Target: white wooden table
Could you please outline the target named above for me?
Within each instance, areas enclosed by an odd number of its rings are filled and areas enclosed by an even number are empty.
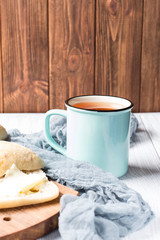
[[[160,113],[140,113],[136,115],[139,122],[139,127],[135,136],[134,142],[131,144],[130,151],[129,168],[128,172],[125,176],[121,178],[128,186],[134,189],[140,193],[144,199],[144,200],[148,202],[152,209],[156,217],[145,227],[141,230],[137,232],[131,234],[123,240],[160,240]],[[26,133],[38,132],[38,131],[42,130],[43,122],[43,118],[44,114],[0,114],[0,124],[4,126],[8,130],[14,128],[18,128],[21,132]],[[57,230],[42,239],[50,240],[53,239],[60,240],[61,238]]]

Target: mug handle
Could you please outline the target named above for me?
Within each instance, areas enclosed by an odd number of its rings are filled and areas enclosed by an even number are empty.
[[[44,127],[44,134],[46,139],[49,144],[49,145],[62,154],[66,156],[67,154],[67,150],[58,144],[52,137],[50,133],[50,117],[54,115],[59,115],[67,118],[67,112],[66,110],[54,109],[52,110],[50,110],[45,113],[45,117],[44,122],[45,120]]]

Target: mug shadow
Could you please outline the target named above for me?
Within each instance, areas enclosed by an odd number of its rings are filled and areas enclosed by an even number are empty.
[[[139,128],[138,128],[131,138],[130,141],[130,146],[131,148],[135,145],[139,143],[145,142],[151,139],[151,138],[155,138],[159,137],[160,139],[159,135],[160,134],[152,129],[146,130]]]
[[[124,180],[136,178],[141,178],[145,177],[150,178],[150,177],[153,178],[153,176],[160,175],[160,167],[159,169],[155,167],[156,168],[148,167],[150,168],[145,167],[131,166],[129,166],[127,173],[123,176],[118,179]]]

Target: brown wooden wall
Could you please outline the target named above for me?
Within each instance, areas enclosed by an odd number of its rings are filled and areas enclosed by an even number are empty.
[[[132,100],[135,106],[134,112],[160,111],[160,0],[113,0],[0,0],[0,101],[0,112],[44,112],[52,108],[64,108],[64,101],[69,97],[76,95],[92,94],[113,95],[124,97]]]

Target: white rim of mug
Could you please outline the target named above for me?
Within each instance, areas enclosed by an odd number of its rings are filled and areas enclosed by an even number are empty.
[[[131,100],[130,100],[126,98],[116,96],[104,95],[78,95],[80,96],[75,96],[70,98],[65,101],[66,108],[68,106],[75,109],[84,111],[99,112],[117,112],[121,111],[128,110],[134,107],[134,105]],[[88,109],[76,107],[70,104],[69,101],[75,98],[82,98],[85,97],[106,97],[113,98],[111,97],[115,98],[125,100],[129,102],[131,104],[127,107],[119,108],[120,109],[108,110],[102,110]]]

